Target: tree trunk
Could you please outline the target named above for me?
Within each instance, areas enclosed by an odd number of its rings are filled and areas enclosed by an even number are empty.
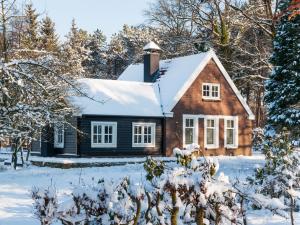
[[[156,204],[156,209],[158,216],[162,216],[162,214],[159,207],[160,199],[160,195],[161,194],[157,193]]]
[[[244,208],[244,197],[241,196],[241,200],[240,204],[241,210],[243,221],[243,225],[247,225],[247,223],[246,210]]]
[[[5,62],[7,63],[8,61],[8,54],[7,37],[7,28],[6,26],[7,20],[6,16],[7,12],[5,10],[5,1],[3,0],[1,2],[1,9],[2,19],[1,17],[2,23],[2,39],[3,41],[2,50]]]
[[[139,199],[135,199],[135,201],[137,205],[136,215],[135,216],[133,225],[137,225],[138,223],[139,217],[140,219],[141,211],[141,200]]]
[[[294,200],[292,196],[290,196],[291,203],[290,210],[291,224],[291,225],[295,225],[294,218]]]
[[[29,160],[29,157],[31,152],[31,148],[28,148],[27,154],[26,157],[26,162],[30,161]]]
[[[23,151],[23,147],[21,147],[21,152],[20,150],[21,156],[22,167],[23,165],[24,167],[24,162]]]
[[[147,225],[150,221],[150,218],[151,220],[149,213],[150,215],[150,211],[152,207],[151,206],[151,197],[149,193],[150,192],[146,192],[148,206],[145,214],[146,223]]]
[[[172,187],[171,192],[172,203],[173,207],[171,213],[171,225],[177,225],[177,220],[179,211],[179,207],[177,205],[176,207],[177,201],[176,190],[177,189],[173,188]]]
[[[216,204],[215,207],[215,211],[216,215],[215,220],[215,225],[221,224],[220,223],[221,219],[220,210],[219,204]]]
[[[202,207],[196,207],[196,217],[195,221],[196,219],[196,224],[199,225],[204,225],[204,208]]]

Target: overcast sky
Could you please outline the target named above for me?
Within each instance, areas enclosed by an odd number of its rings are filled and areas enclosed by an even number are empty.
[[[136,25],[143,23],[145,19],[143,11],[148,8],[149,3],[155,0],[29,0],[26,2],[32,2],[35,8],[40,12],[42,12],[42,16],[49,15],[54,21],[56,25],[56,30],[62,40],[69,30],[72,18],[76,18],[77,26],[91,32],[98,28],[102,30],[107,37],[108,37],[117,32],[122,28],[123,24]]]

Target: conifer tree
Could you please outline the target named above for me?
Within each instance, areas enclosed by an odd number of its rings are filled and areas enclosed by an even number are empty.
[[[53,21],[52,21],[50,17],[46,16],[42,21],[41,30],[40,29],[41,37],[41,49],[46,50],[46,51],[55,53],[56,52],[59,50],[58,38],[55,32],[55,25]]]
[[[38,34],[39,23],[38,20],[38,15],[36,11],[36,9],[34,9],[32,4],[27,4],[25,10],[25,28],[23,36],[21,38],[21,47],[27,49],[31,49],[29,50],[35,49],[38,47],[38,43],[39,39]]]
[[[88,34],[87,32],[83,30],[78,28],[74,19],[73,18],[71,28],[67,36],[67,41],[63,44],[62,59],[65,63],[66,61],[65,73],[69,73],[73,76],[78,75],[76,76],[81,76],[86,73],[83,65],[83,61],[85,61],[88,57],[89,52],[87,48],[86,47],[88,40]]]
[[[281,11],[276,28],[276,35],[273,44],[274,51],[270,61],[274,66],[272,74],[271,73],[270,78],[266,83],[266,88],[267,92],[265,98],[268,108],[269,114],[268,118],[270,124],[278,128],[282,127],[297,128],[300,124],[300,110],[297,106],[300,100],[300,14],[290,18],[290,16],[293,12],[288,9],[292,1],[293,0],[281,0],[279,3],[279,10]]]
[[[86,49],[88,50],[88,55],[87,59],[83,61],[83,65],[89,77],[98,78],[107,78],[107,57],[106,50],[107,52],[106,45],[106,38],[102,31],[98,29],[93,33],[93,34],[89,35],[85,48]]]

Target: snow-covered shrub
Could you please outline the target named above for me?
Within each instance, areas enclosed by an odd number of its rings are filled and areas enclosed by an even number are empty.
[[[42,225],[47,225],[52,224],[52,222],[56,220],[57,216],[57,211],[58,205],[56,191],[53,187],[48,187],[47,189],[41,190],[38,188],[34,187],[31,191],[31,195],[33,200],[34,200],[34,215],[40,220],[41,224]]]
[[[290,209],[291,219],[296,206],[297,199],[300,199],[300,152],[295,151],[287,131],[283,131],[270,137],[266,141],[263,146],[263,151],[266,158],[266,162],[264,167],[257,169],[256,173],[255,178],[251,180],[256,186],[256,192],[278,202],[268,208],[276,208],[277,203],[281,202],[283,206],[284,204]]]
[[[185,150],[181,150],[177,148],[173,150],[178,160],[178,165],[174,167],[165,167],[162,173],[148,180],[148,183],[145,185],[146,193],[152,197],[150,207],[152,205],[150,221],[153,224],[164,224],[168,225],[187,224],[207,224],[211,223],[218,224],[237,223],[240,219],[240,209],[237,203],[236,197],[230,184],[228,177],[221,173],[217,178],[216,173],[219,167],[218,162],[209,158],[203,158],[198,162],[194,153],[196,148]],[[156,163],[151,162],[151,164],[159,165],[161,163]]]
[[[146,179],[141,179],[141,182],[134,182],[128,177],[114,181],[101,180],[93,185],[83,185],[75,186],[72,194],[72,198],[60,204],[57,210],[57,202],[55,199],[55,213],[51,214],[52,222],[56,216],[64,224],[79,224],[83,222],[90,225],[95,224],[115,225],[119,224],[138,225],[136,224],[151,225],[174,225],[185,224],[189,225],[220,224],[237,224],[241,222],[242,218],[242,211],[235,190],[230,183],[229,178],[222,173],[216,175],[219,167],[217,160],[211,158],[201,158],[197,159],[195,154],[195,148],[187,150],[174,149],[178,159],[177,163],[166,164],[163,162],[149,157],[144,164],[144,168],[146,172]]]

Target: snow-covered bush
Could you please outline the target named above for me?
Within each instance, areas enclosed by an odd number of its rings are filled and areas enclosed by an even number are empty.
[[[295,211],[296,203],[297,199],[300,199],[300,152],[295,151],[291,141],[289,137],[289,134],[286,130],[282,132],[269,137],[265,142],[263,146],[263,151],[266,158],[266,162],[264,167],[257,169],[255,178],[251,180],[254,185],[256,185],[256,192],[262,195],[281,203],[286,205],[290,210],[291,219],[293,225],[293,212]]]
[[[51,215],[52,221],[56,218],[60,220],[65,224],[79,224],[83,222],[86,224],[98,224],[113,225],[122,224],[135,225],[139,224],[148,225],[174,225],[185,224],[190,225],[194,224],[198,225],[211,224],[237,224],[242,222],[242,211],[240,205],[239,199],[227,176],[222,173],[216,175],[219,167],[217,160],[210,158],[197,158],[195,152],[198,148],[192,147],[187,150],[174,149],[174,154],[176,154],[178,160],[177,164],[172,163],[168,164],[152,158],[148,158],[144,164],[144,168],[146,172],[146,177],[139,182],[134,182],[128,177],[114,181],[101,180],[93,185],[84,185],[75,186],[72,194],[72,198],[63,203],[57,208],[57,200],[50,202],[55,202],[53,213],[43,213]],[[36,201],[36,211],[41,215],[43,211],[42,208],[49,208],[44,202]],[[43,200],[43,196],[34,198]],[[33,196],[41,196],[41,194],[36,194]]]
[[[48,187],[47,189],[41,190],[38,188],[34,187],[31,192],[32,199],[34,200],[34,215],[40,220],[41,224],[42,225],[49,225],[57,219],[57,213],[58,203],[57,199],[56,190],[52,187]]]
[[[228,178],[222,172],[217,178],[216,173],[219,167],[217,161],[207,158],[202,158],[200,162],[196,159],[195,152],[195,147],[186,150],[174,149],[174,153],[177,157],[178,161],[178,165],[174,167],[164,167],[163,172],[157,176],[149,176],[149,171],[146,177],[151,177],[145,187],[147,195],[152,196],[150,207],[152,205],[150,220],[152,224],[164,224],[168,225],[187,224],[228,224],[240,221],[240,211],[233,191]],[[154,164],[152,161],[148,160],[146,163]],[[158,168],[154,165],[153,170]],[[157,166],[162,163],[156,163]],[[150,170],[151,175],[153,174]]]

